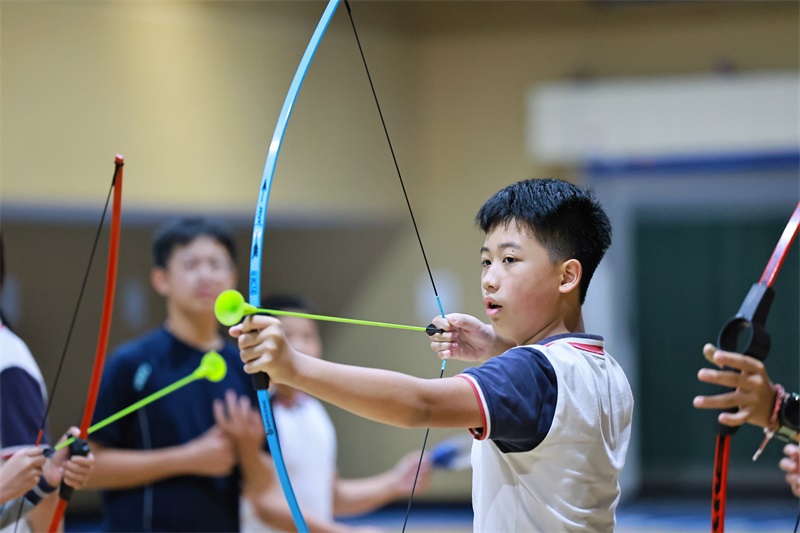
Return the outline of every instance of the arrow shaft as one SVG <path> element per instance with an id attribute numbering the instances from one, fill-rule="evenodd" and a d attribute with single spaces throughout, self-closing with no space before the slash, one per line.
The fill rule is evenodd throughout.
<path id="1" fill-rule="evenodd" d="M 138 401 L 89 427 L 86 434 L 91 434 L 98 430 L 103 428 L 135 411 L 199 379 L 192 374 Z M 55 446 L 55 450 L 59 450 L 71 444 L 76 438 L 71 437 Z"/>
<path id="2" fill-rule="evenodd" d="M 267 309 L 259 309 L 259 312 L 267 313 L 271 315 L 304 318 L 319 321 L 323 321 L 358 325 L 396 329 L 425 332 L 427 328 L 423 327 L 373 321 L 337 317 L 288 311 L 282 311 Z"/>

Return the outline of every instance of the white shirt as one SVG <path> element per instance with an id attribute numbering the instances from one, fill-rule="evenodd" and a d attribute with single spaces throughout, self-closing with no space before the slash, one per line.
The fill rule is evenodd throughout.
<path id="1" fill-rule="evenodd" d="M 333 520 L 333 495 L 336 472 L 337 443 L 334 426 L 322 404 L 318 400 L 299 393 L 297 400 L 290 406 L 277 401 L 272 402 L 274 416 L 283 455 L 293 489 L 303 514 L 312 515 L 325 520 Z M 272 531 L 269 527 L 259 521 L 249 502 L 243 499 L 242 505 L 240 530 L 245 533 L 260 531 Z"/>
<path id="2" fill-rule="evenodd" d="M 472 450 L 474 531 L 558 531 L 613 531 L 620 492 L 618 478 L 623 467 L 630 437 L 633 399 L 629 384 L 620 366 L 604 351 L 602 338 L 583 334 L 568 334 L 548 338 L 536 345 L 516 348 L 460 375 L 472 384 L 486 420 L 484 427 L 472 431 L 477 440 Z"/>

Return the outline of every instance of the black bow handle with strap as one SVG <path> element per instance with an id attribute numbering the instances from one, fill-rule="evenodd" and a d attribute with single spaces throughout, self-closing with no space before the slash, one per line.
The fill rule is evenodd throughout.
<path id="1" fill-rule="evenodd" d="M 772 285 L 800 229 L 800 201 L 795 209 L 780 238 L 758 283 L 752 286 L 735 316 L 722 327 L 718 336 L 717 346 L 723 350 L 742 353 L 764 361 L 769 353 L 771 342 L 770 336 L 766 329 L 766 320 L 775 295 Z M 712 532 L 720 533 L 724 532 L 724 522 L 730 438 L 738 430 L 738 426 L 733 427 L 719 424 L 716 444 L 713 487 L 712 492 Z M 749 333 L 745 347 L 740 349 L 740 338 L 745 332 Z M 727 412 L 735 412 L 738 408 L 731 408 Z"/>

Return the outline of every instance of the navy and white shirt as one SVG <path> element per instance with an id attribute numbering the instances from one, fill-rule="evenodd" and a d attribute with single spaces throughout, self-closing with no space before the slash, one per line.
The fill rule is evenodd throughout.
<path id="1" fill-rule="evenodd" d="M 47 394 L 46 387 L 40 370 L 26 344 L 4 324 L 0 321 L 0 457 L 3 462 L 16 452 L 34 445 L 44 416 Z M 39 485 L 24 496 L 0 506 L 0 533 L 12 532 L 16 529 L 20 533 L 31 531 L 25 522 L 15 525 L 18 516 L 24 517 L 41 499 L 54 490 L 42 477 Z M 50 440 L 45 432 L 42 443 L 47 444 Z M 20 515 L 20 503 L 22 503 L 22 514 Z"/>
<path id="2" fill-rule="evenodd" d="M 128 489 L 102 491 L 105 519 L 104 528 L 109 531 L 207 531 L 222 532 L 239 530 L 240 474 L 235 471 L 233 475 L 218 477 L 184 476 L 165 479 L 149 485 Z M 220 352 L 228 364 L 227 376 L 217 384 L 204 380 L 194 382 L 94 433 L 90 439 L 110 448 L 148 450 L 181 445 L 203 434 L 215 424 L 212 407 L 214 400 L 223 398 L 227 389 L 249 396 L 256 406 L 257 399 L 249 377 L 243 370 L 238 349 L 229 343 Z M 197 367 L 204 353 L 176 338 L 163 328 L 159 328 L 121 346 L 106 364 L 94 417 L 96 422 L 188 375 Z"/>
<path id="3" fill-rule="evenodd" d="M 43 378 L 39 368 L 26 344 L 5 325 L 0 322 L 0 453 L 5 460 L 18 450 L 31 446 L 35 443 L 44 414 L 47 394 Z"/>
<path id="4" fill-rule="evenodd" d="M 547 338 L 534 345 L 516 347 L 476 368 L 467 369 L 459 376 L 471 384 L 483 413 L 484 427 L 471 429 L 475 440 L 472 451 L 474 531 L 613 531 L 620 492 L 618 478 L 623 466 L 630 438 L 633 398 L 627 378 L 618 363 L 604 351 L 602 337 L 571 333 Z"/>

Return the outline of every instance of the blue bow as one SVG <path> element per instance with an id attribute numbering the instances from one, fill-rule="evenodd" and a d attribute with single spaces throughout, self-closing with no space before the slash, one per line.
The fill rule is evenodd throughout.
<path id="1" fill-rule="evenodd" d="M 270 145 L 262 177 L 254 221 L 250 262 L 249 291 L 249 302 L 255 306 L 260 306 L 261 300 L 260 288 L 263 245 L 263 233 L 271 187 L 277 161 L 289 118 L 303 81 L 320 42 L 339 3 L 339 0 L 330 0 L 313 34 L 294 77 L 280 113 Z M 269 446 L 282 488 L 290 508 L 294 522 L 299 532 L 309 532 L 294 494 L 282 454 L 271 407 L 267 393 L 269 378 L 264 374 L 257 374 L 253 380 L 258 394 L 259 404 Z"/>

